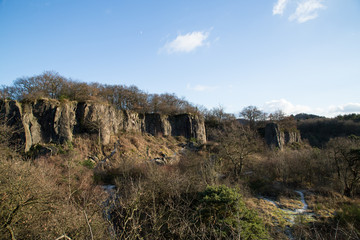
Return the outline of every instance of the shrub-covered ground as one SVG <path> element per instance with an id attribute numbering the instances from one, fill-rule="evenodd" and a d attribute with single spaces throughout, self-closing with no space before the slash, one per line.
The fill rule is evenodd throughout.
<path id="1" fill-rule="evenodd" d="M 56 239 L 62 236 L 71 239 L 289 239 L 359 239 L 360 213 L 359 209 L 360 141 L 356 136 L 331 139 L 324 149 L 313 148 L 303 142 L 294 148 L 290 146 L 280 151 L 268 149 L 255 131 L 232 122 L 222 126 L 217 126 L 210 132 L 212 139 L 206 146 L 181 138 L 165 137 L 134 133 L 123 133 L 113 137 L 111 144 L 103 146 L 97 140 L 96 136 L 84 135 L 62 145 L 51 144 L 34 146 L 27 154 L 18 153 L 7 144 L 6 126 L 2 129 L 0 151 L 0 239 Z M 302 190 L 309 210 L 314 215 L 310 221 L 300 213 L 291 222 L 286 212 L 301 208 L 303 204 L 296 190 Z"/>

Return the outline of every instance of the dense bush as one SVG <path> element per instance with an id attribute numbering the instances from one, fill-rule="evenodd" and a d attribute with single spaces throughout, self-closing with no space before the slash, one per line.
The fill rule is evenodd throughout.
<path id="1" fill-rule="evenodd" d="M 245 239 L 270 239 L 261 220 L 254 211 L 249 210 L 245 205 L 240 194 L 235 190 L 222 185 L 218 186 L 209 186 L 203 191 L 199 193 L 199 202 L 197 208 L 199 212 L 199 216 L 202 223 L 206 225 L 208 233 L 211 237 L 211 233 L 221 238 L 228 239 L 240 238 Z"/>
<path id="2" fill-rule="evenodd" d="M 146 189 L 137 189 L 131 199 L 119 199 L 119 205 L 116 205 L 111 215 L 116 229 L 116 234 L 122 239 L 132 239 L 136 238 L 151 239 L 235 239 L 241 237 L 241 239 L 270 239 L 261 220 L 254 211 L 249 210 L 245 205 L 239 193 L 233 189 L 223 186 L 208 186 L 204 190 L 196 192 L 194 190 L 179 189 L 179 186 L 175 187 L 170 187 L 167 183 L 161 182 L 169 187 L 165 190 L 161 185 L 158 190 L 151 187 Z M 185 181 L 180 179 L 178 175 L 176 180 Z M 149 183 L 144 186 L 149 187 Z"/>
<path id="3" fill-rule="evenodd" d="M 300 131 L 301 135 L 303 139 L 307 139 L 312 146 L 317 147 L 325 147 L 326 143 L 332 138 L 339 137 L 344 137 L 352 135 L 360 136 L 360 123 L 352 120 L 342 120 L 342 118 L 330 119 L 322 118 L 324 119 L 311 119 L 298 121 L 297 127 Z"/>
<path id="4" fill-rule="evenodd" d="M 360 205 L 358 204 L 346 204 L 348 205 L 343 205 L 336 215 L 336 219 L 342 224 L 349 224 L 354 226 L 357 230 L 360 235 Z"/>
<path id="5" fill-rule="evenodd" d="M 116 234 L 121 239 L 231 239 L 240 237 L 246 239 L 269 239 L 263 223 L 254 211 L 247 208 L 238 190 L 222 185 L 216 185 L 219 180 L 216 176 L 217 165 L 206 160 L 206 155 L 190 151 L 184 151 L 179 164 L 160 167 L 152 164 L 138 163 L 131 161 L 122 161 L 117 170 L 110 172 L 115 180 L 117 188 L 116 197 L 110 205 L 111 212 L 110 214 Z M 207 184 L 216 184 L 210 186 Z"/>
<path id="6" fill-rule="evenodd" d="M 103 217 L 101 204 L 104 200 L 105 196 L 101 188 L 93 184 L 92 174 L 91 170 L 81 166 L 74 154 L 39 158 L 34 161 L 23 161 L 19 155 L 12 154 L 10 158 L 1 151 L 0 162 L 0 239 L 55 239 L 65 234 L 72 239 L 108 239 L 108 227 L 109 225 Z"/>

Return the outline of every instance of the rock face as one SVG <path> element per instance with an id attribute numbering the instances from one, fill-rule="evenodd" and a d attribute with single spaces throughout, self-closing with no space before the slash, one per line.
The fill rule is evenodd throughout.
<path id="1" fill-rule="evenodd" d="M 16 137 L 20 139 L 25 146 L 25 151 L 27 151 L 34 145 L 40 143 L 62 143 L 68 141 L 72 141 L 74 135 L 84 133 L 97 133 L 104 145 L 109 144 L 111 136 L 123 131 L 128 132 L 133 132 L 148 133 L 152 135 L 173 136 L 183 136 L 189 139 L 192 138 L 203 144 L 206 140 L 204 120 L 198 116 L 189 114 L 184 114 L 167 116 L 155 113 L 147 114 L 118 110 L 110 105 L 90 101 L 82 102 L 60 102 L 56 100 L 36 100 L 38 101 L 20 103 L 16 101 L 0 101 L 0 119 L 4 119 L 9 126 L 14 126 L 18 129 Z"/>
<path id="2" fill-rule="evenodd" d="M 21 119 L 21 109 L 19 104 L 15 101 L 8 101 L 4 102 L 0 100 L 0 124 L 5 124 L 9 126 L 11 126 L 12 135 L 10 139 L 10 144 L 14 144 L 14 143 L 19 146 L 23 146 L 25 143 L 25 134 L 23 126 Z"/>
<path id="3" fill-rule="evenodd" d="M 295 142 L 301 142 L 301 137 L 299 132 L 295 131 L 281 131 L 279 128 L 278 124 L 274 123 L 268 123 L 265 128 L 265 140 L 268 146 L 272 148 L 276 148 L 283 149 L 284 146 Z"/>

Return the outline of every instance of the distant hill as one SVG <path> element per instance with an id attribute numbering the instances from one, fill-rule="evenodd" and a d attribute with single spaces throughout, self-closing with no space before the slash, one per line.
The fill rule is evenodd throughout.
<path id="1" fill-rule="evenodd" d="M 299 120 L 314 119 L 325 118 L 325 117 L 312 114 L 302 113 L 298 114 L 297 113 L 294 117 L 295 120 Z"/>

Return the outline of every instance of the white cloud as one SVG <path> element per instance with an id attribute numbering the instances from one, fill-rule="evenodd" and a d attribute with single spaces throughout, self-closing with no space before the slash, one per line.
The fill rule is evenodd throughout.
<path id="1" fill-rule="evenodd" d="M 282 15 L 289 1 L 290 0 L 278 0 L 275 4 L 273 8 L 273 15 Z"/>
<path id="2" fill-rule="evenodd" d="M 296 21 L 299 23 L 303 23 L 316 18 L 318 17 L 318 11 L 321 9 L 327 8 L 322 4 L 325 0 L 301 0 L 301 1 L 297 3 L 297 5 L 296 9 L 294 13 L 290 15 L 289 20 L 292 21 Z M 277 0 L 273 8 L 273 15 L 283 15 L 284 12 L 287 7 L 292 0 Z"/>
<path id="3" fill-rule="evenodd" d="M 277 110 L 281 110 L 288 115 L 302 113 L 306 113 L 329 117 L 334 117 L 338 115 L 341 115 L 353 113 L 360 113 L 360 103 L 348 103 L 341 105 L 335 105 L 323 108 L 312 108 L 308 106 L 300 105 L 295 105 L 288 101 L 284 99 L 274 100 L 266 102 L 262 110 L 269 113 L 273 112 Z"/>
<path id="4" fill-rule="evenodd" d="M 217 89 L 219 87 L 214 86 L 198 85 L 200 84 L 193 86 L 192 86 L 189 84 L 187 84 L 187 89 L 200 92 L 209 91 L 213 91 Z"/>
<path id="5" fill-rule="evenodd" d="M 199 47 L 210 44 L 205 42 L 209 35 L 209 32 L 203 32 L 197 31 L 199 32 L 193 31 L 195 32 L 191 32 L 184 35 L 178 35 L 173 41 L 166 43 L 164 47 L 160 50 L 160 52 L 164 51 L 168 53 L 169 54 L 183 52 L 187 53 L 193 51 Z"/>
<path id="6" fill-rule="evenodd" d="M 291 114 L 295 114 L 307 112 L 311 112 L 311 108 L 303 105 L 295 105 L 288 101 L 284 99 L 279 99 L 281 100 L 273 100 L 265 103 L 263 110 L 266 112 L 273 112 L 277 110 L 281 110 L 284 112 L 289 115 Z"/>
<path id="7" fill-rule="evenodd" d="M 330 106 L 329 108 L 329 112 L 334 115 L 344 114 L 355 113 L 360 113 L 360 103 L 348 103 L 343 105 L 337 106 Z"/>
<path id="8" fill-rule="evenodd" d="M 290 21 L 296 20 L 299 23 L 303 23 L 310 20 L 314 19 L 318 17 L 318 10 L 323 9 L 326 7 L 322 4 L 323 0 L 303 0 L 302 2 L 298 3 L 295 13 L 292 14 L 289 18 Z"/>

